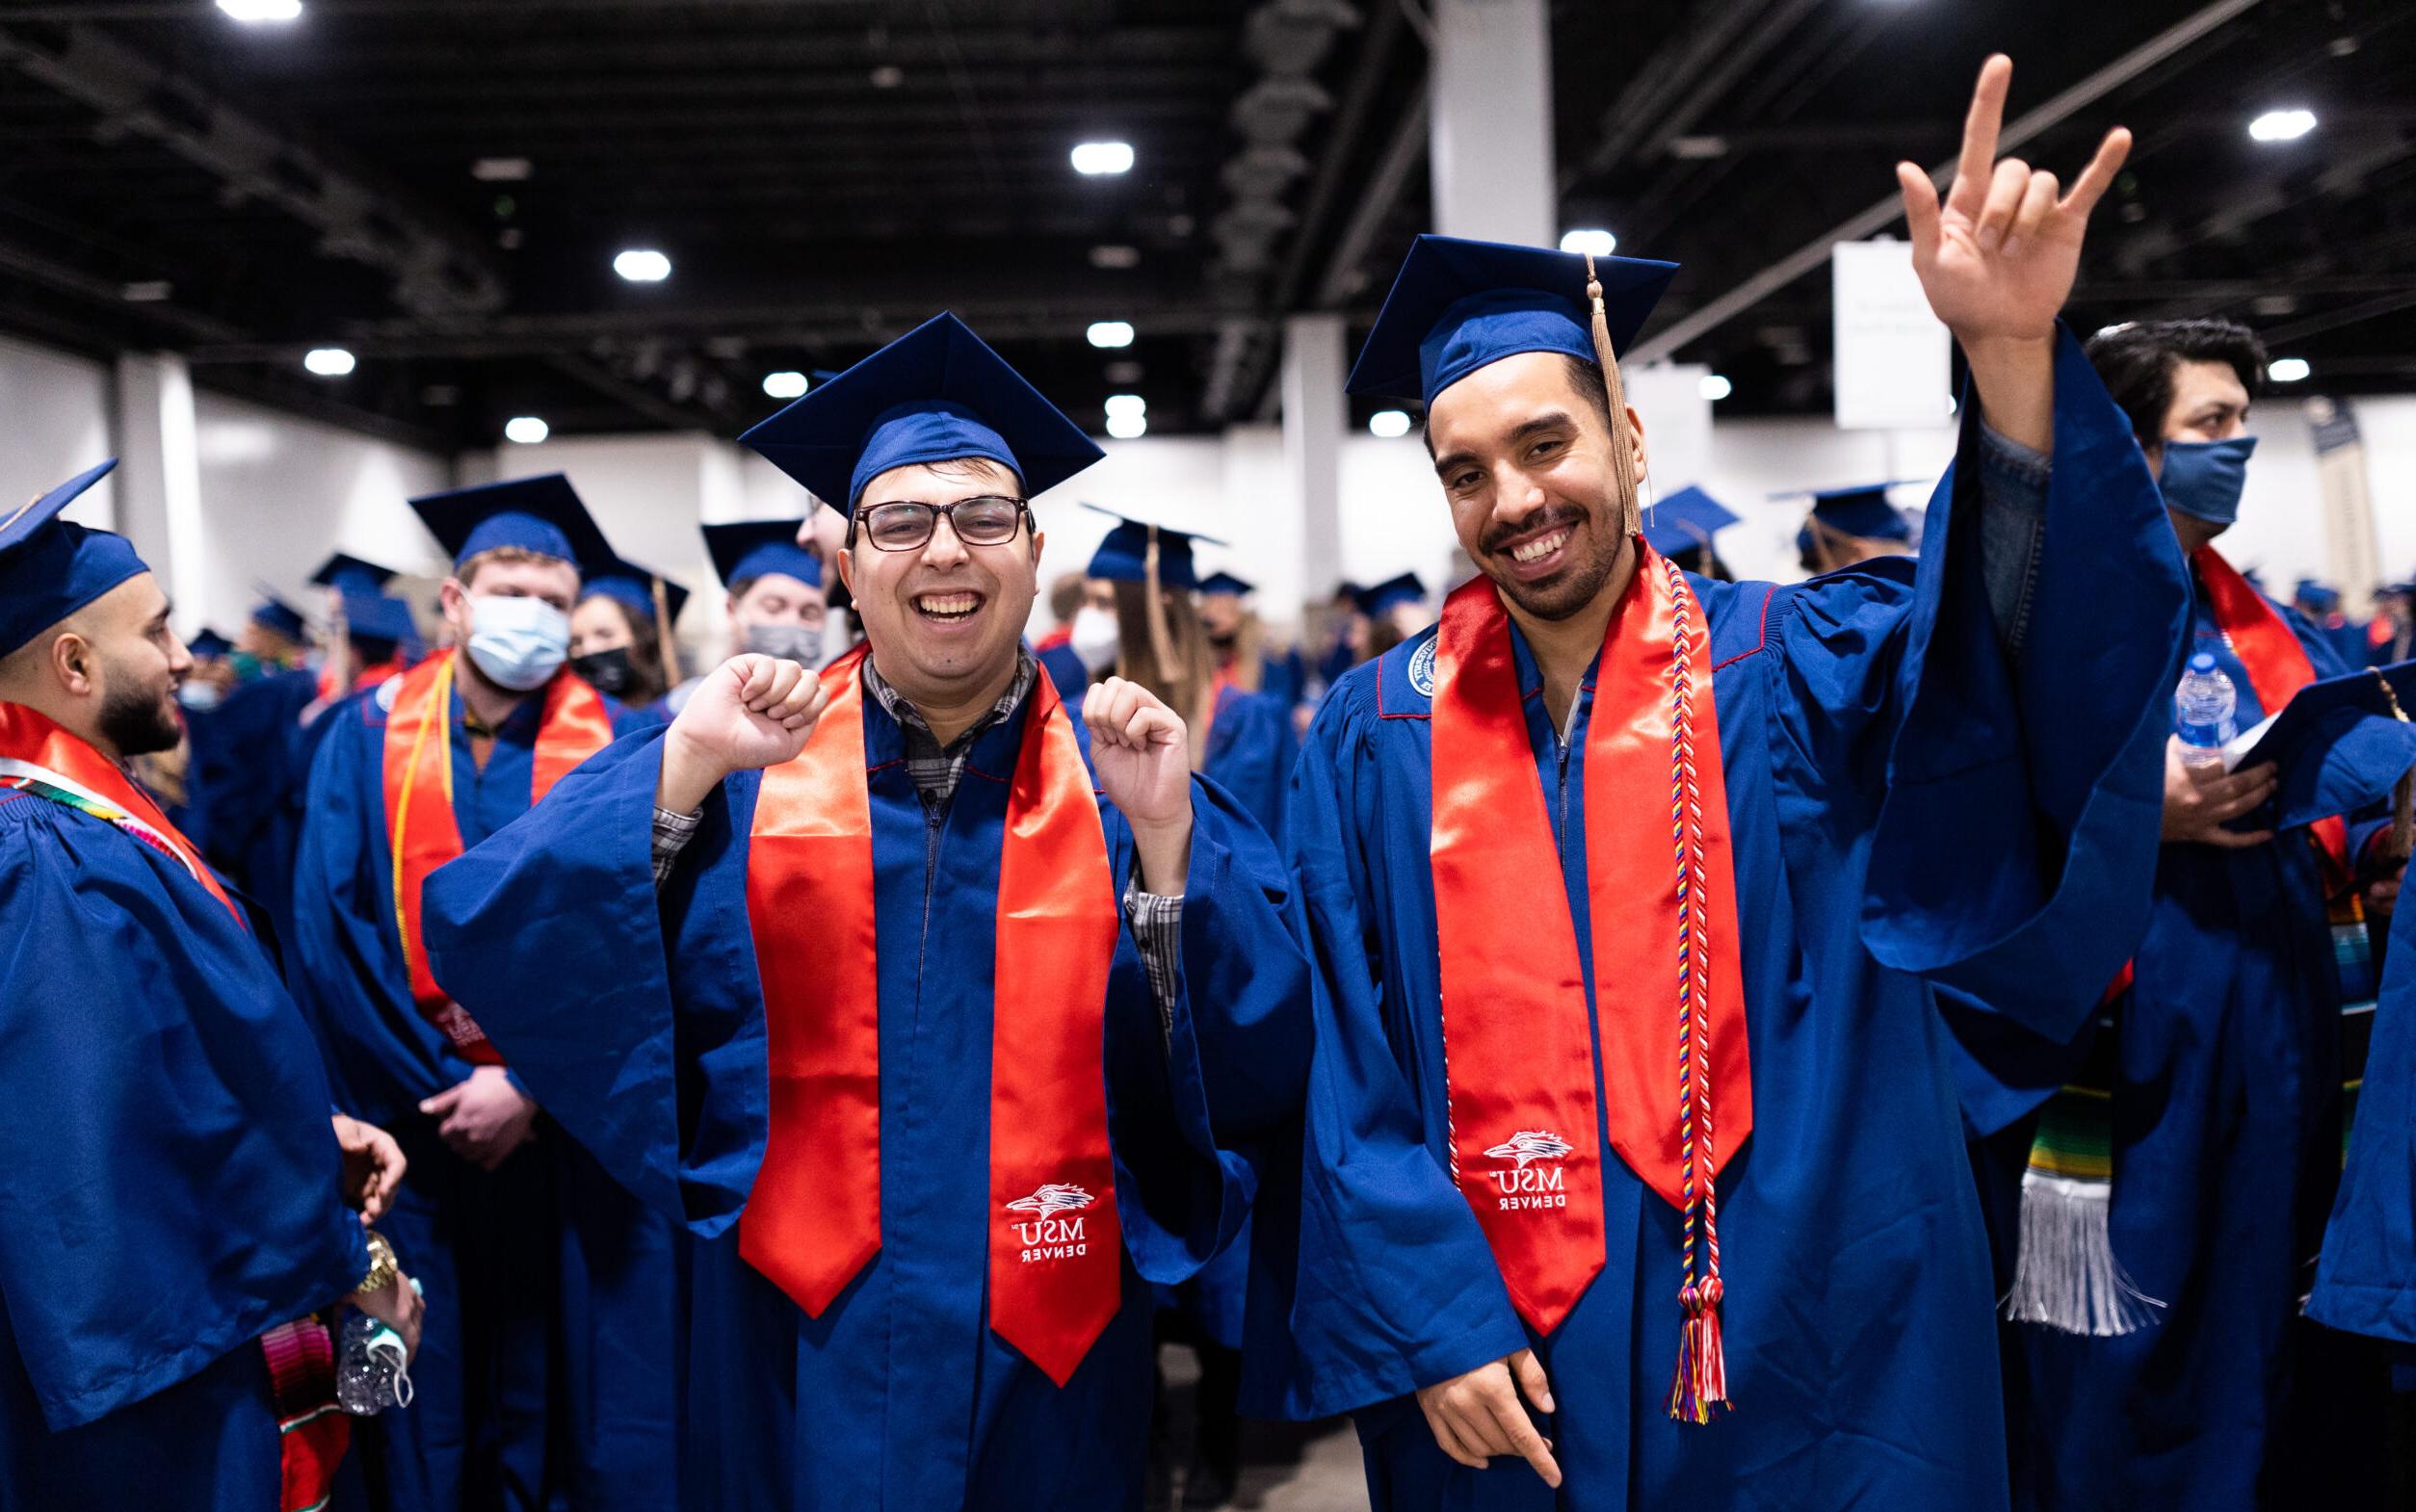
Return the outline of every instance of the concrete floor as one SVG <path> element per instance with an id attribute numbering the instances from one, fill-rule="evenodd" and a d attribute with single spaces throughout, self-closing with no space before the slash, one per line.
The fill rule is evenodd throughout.
<path id="1" fill-rule="evenodd" d="M 1235 1498 L 1226 1504 L 1237 1512 L 1366 1512 L 1368 1504 L 1357 1436 L 1346 1421 L 1315 1425 L 1245 1422 L 1242 1437 L 1243 1464 Z M 1187 1346 L 1167 1344 L 1159 1355 L 1166 1387 L 1167 1430 L 1172 1444 L 1190 1444 L 1193 1390 L 1197 1378 L 1195 1360 Z"/>

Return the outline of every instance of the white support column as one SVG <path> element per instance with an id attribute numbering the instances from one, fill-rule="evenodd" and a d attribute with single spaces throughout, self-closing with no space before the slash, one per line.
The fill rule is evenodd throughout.
<path id="1" fill-rule="evenodd" d="M 1344 317 L 1333 314 L 1297 314 L 1286 318 L 1281 374 L 1281 408 L 1285 469 L 1299 510 L 1299 594 L 1294 602 L 1277 608 L 1278 617 L 1299 623 L 1304 602 L 1323 600 L 1339 573 L 1341 560 L 1340 494 L 1340 452 L 1347 417 Z"/>
<path id="2" fill-rule="evenodd" d="M 121 354 L 115 369 L 119 463 L 117 473 L 117 526 L 135 545 L 174 605 L 179 634 L 188 634 L 213 616 L 241 615 L 249 584 L 218 585 L 223 603 L 214 603 L 204 533 L 194 396 L 187 363 L 179 354 L 162 352 Z"/>
<path id="3" fill-rule="evenodd" d="M 1546 247 L 1558 245 L 1549 14 L 1545 0 L 1434 0 L 1430 153 L 1435 229 L 1446 235 Z"/>

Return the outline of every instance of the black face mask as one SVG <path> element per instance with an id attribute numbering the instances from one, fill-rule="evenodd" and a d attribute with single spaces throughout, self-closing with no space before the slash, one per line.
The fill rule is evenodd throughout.
<path id="1" fill-rule="evenodd" d="M 574 672 L 597 691 L 611 696 L 620 696 L 629 689 L 635 675 L 628 647 L 617 647 L 571 658 L 568 665 Z"/>
<path id="2" fill-rule="evenodd" d="M 1232 650 L 1238 642 L 1238 631 L 1220 634 L 1212 632 L 1206 637 L 1216 649 L 1227 651 Z"/>

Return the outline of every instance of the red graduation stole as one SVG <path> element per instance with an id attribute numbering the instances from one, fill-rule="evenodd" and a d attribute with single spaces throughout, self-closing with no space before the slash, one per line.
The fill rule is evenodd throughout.
<path id="1" fill-rule="evenodd" d="M 1120 923 L 1093 786 L 1053 681 L 1037 677 L 1010 793 L 999 877 L 991 1060 L 988 1274 L 989 1327 L 1063 1387 L 1119 1306 L 1121 1242 L 1107 1126 L 1103 1049 L 1105 998 Z M 880 1037 L 874 880 L 859 647 L 821 674 L 830 700 L 803 752 L 764 772 L 749 841 L 747 898 L 767 1021 L 771 1123 L 763 1160 L 740 1222 L 741 1256 L 817 1317 L 880 1249 Z"/>
<path id="2" fill-rule="evenodd" d="M 2269 716 L 2278 714 L 2298 691 L 2317 679 L 2311 662 L 2293 631 L 2252 585 L 2209 545 L 2193 552 L 2193 561 L 2205 587 L 2214 619 L 2244 666 L 2259 703 Z M 2315 821 L 2310 828 L 2325 864 L 2327 885 L 2336 891 L 2353 881 L 2345 820 L 2335 814 Z"/>
<path id="3" fill-rule="evenodd" d="M 249 932 L 244 916 L 187 840 L 124 770 L 87 742 L 32 708 L 0 701 L 0 755 L 17 769 L 0 772 L 0 785 L 31 792 L 117 825 L 141 842 L 174 858 Z M 349 1445 L 350 1420 L 335 1404 L 332 1343 L 327 1326 L 307 1316 L 272 1329 L 260 1337 L 280 1428 L 281 1512 L 309 1512 L 327 1503 L 336 1470 Z"/>
<path id="4" fill-rule="evenodd" d="M 501 1065 L 504 1060 L 470 1016 L 434 980 L 428 962 L 422 930 L 422 890 L 430 873 L 462 853 L 463 846 L 453 808 L 450 707 L 457 652 L 446 649 L 397 679 L 382 747 L 382 782 L 391 864 L 393 908 L 413 1001 L 424 1019 L 446 1033 L 457 1053 L 477 1065 Z M 600 694 L 577 676 L 563 671 L 547 684 L 534 754 L 532 804 L 542 799 L 558 780 L 613 741 L 612 719 Z"/>
<path id="5" fill-rule="evenodd" d="M 1750 1087 L 1727 812 L 1703 613 L 1678 570 L 1638 538 L 1638 567 L 1606 630 L 1587 739 L 1584 795 L 1598 1032 L 1611 1143 L 1630 1170 L 1686 1216 L 1683 1347 L 1671 1413 L 1700 1422 L 1726 1398 L 1719 1328 L 1721 1294 L 1714 1179 L 1751 1130 Z M 1493 584 L 1481 576 L 1451 594 L 1441 615 L 1431 722 L 1433 802 L 1431 859 L 1436 899 L 1453 1170 L 1491 1245 L 1515 1307 L 1538 1333 L 1555 1329 L 1601 1268 L 1606 1251 L 1592 1046 L 1582 1003 L 1584 979 L 1570 913 L 1537 892 L 1561 868 L 1523 715 L 1509 615 Z M 1713 1087 L 1728 1126 L 1715 1141 Z"/>
<path id="6" fill-rule="evenodd" d="M 176 861 L 249 932 L 248 922 L 195 848 L 153 801 L 121 769 L 87 742 L 31 707 L 0 701 L 0 757 L 39 770 L 0 773 L 0 779 L 13 787 L 60 789 L 46 794 L 116 825 Z M 46 779 L 64 777 L 72 788 L 62 788 Z"/>

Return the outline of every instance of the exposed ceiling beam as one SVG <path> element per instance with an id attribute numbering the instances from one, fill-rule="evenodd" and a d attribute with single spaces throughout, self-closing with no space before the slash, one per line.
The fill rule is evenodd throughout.
<path id="1" fill-rule="evenodd" d="M 1641 362 L 1665 358 L 1747 310 L 1769 295 L 1825 265 L 1838 242 L 1862 240 L 1896 222 L 1902 216 L 1901 198 L 1894 193 L 1741 282 L 1639 344 L 1625 357 Z M 2000 136 L 2000 151 L 2009 151 L 2042 134 L 2188 46 L 2256 7 L 2262 0 L 2217 0 L 2005 126 Z M 1956 168 L 1953 159 L 1930 170 L 1932 179 L 1943 184 Z"/>

